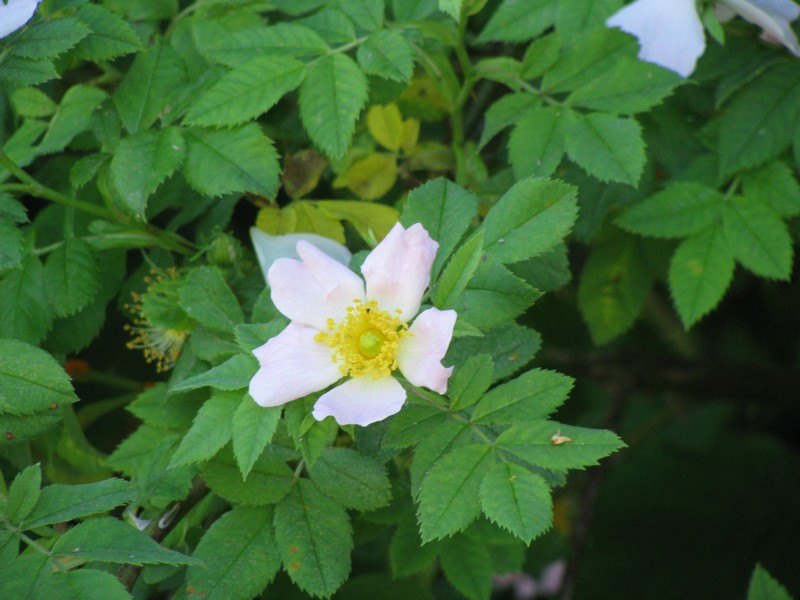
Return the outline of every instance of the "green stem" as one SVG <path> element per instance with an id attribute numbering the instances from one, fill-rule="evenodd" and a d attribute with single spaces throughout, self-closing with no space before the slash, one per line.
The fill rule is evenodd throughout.
<path id="1" fill-rule="evenodd" d="M 0 185 L 0 191 L 6 191 L 22 193 L 50 201 L 88 213 L 100 218 L 110 220 L 114 219 L 114 215 L 105 208 L 86 202 L 71 197 L 46 187 L 35 182 L 31 183 L 7 184 Z M 2 160 L 3 156 L 0 149 L 0 163 L 7 167 L 6 163 Z"/>

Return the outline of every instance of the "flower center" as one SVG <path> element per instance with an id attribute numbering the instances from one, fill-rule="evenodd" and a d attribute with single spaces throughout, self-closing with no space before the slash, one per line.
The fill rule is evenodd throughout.
<path id="1" fill-rule="evenodd" d="M 394 315 L 380 309 L 375 301 L 363 302 L 355 299 L 353 306 L 348 307 L 346 316 L 337 324 L 333 319 L 328 319 L 328 331 L 318 333 L 314 339 L 334 349 L 333 360 L 339 364 L 342 375 L 356 377 L 368 375 L 376 379 L 387 376 L 398 367 L 395 356 L 400 340 L 408 334 L 408 324 L 400 320 L 399 313 Z"/>

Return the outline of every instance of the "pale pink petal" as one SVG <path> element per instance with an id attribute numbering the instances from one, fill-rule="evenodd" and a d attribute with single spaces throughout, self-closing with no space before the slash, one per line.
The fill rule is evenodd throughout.
<path id="1" fill-rule="evenodd" d="M 446 393 L 448 380 L 454 367 L 444 367 L 441 362 L 450 344 L 457 315 L 453 310 L 442 311 L 435 308 L 430 308 L 419 315 L 409 329 L 409 334 L 402 339 L 395 357 L 401 372 L 413 385 L 426 387 L 441 394 Z"/>
<path id="2" fill-rule="evenodd" d="M 7 4 L 2 0 L 0 0 L 0 38 L 3 38 L 21 27 L 31 19 L 36 9 L 38 4 L 42 0 L 8 0 Z"/>
<path id="3" fill-rule="evenodd" d="M 439 244 L 431 239 L 427 231 L 418 223 L 406 230 L 397 223 L 380 244 L 368 255 L 361 268 L 366 280 L 367 300 L 376 300 L 381 309 L 392 312 L 399 309 L 401 319 L 408 321 L 418 312 L 423 295 L 429 283 L 431 267 Z"/>
<path id="4" fill-rule="evenodd" d="M 761 27 L 767 40 L 783 44 L 787 48 L 796 56 L 800 56 L 800 44 L 788 21 L 797 19 L 800 14 L 800 8 L 793 2 L 788 1 L 780 2 L 776 0 L 724 0 L 724 4 L 748 21 Z"/>
<path id="5" fill-rule="evenodd" d="M 338 262 L 308 242 L 301 241 L 295 246 L 302 261 L 286 258 L 276 260 L 270 268 L 267 276 L 273 302 L 280 312 L 295 322 L 322 330 L 327 330 L 327 319 L 331 318 L 338 322 L 344 317 L 347 307 L 353 305 L 355 299 L 361 300 L 365 299 L 364 284 L 360 277 Z"/>
<path id="6" fill-rule="evenodd" d="M 653 63 L 687 77 L 693 72 L 697 59 L 704 53 L 705 43 L 703 27 L 696 9 L 696 0 L 638 0 L 622 8 L 605 22 L 608 27 L 616 27 L 638 38 L 640 45 L 639 59 Z"/>
<path id="7" fill-rule="evenodd" d="M 405 402 L 406 393 L 398 381 L 391 376 L 375 379 L 368 376 L 352 378 L 322 395 L 316 403 L 312 413 L 315 419 L 320 420 L 332 415 L 338 424 L 343 425 L 354 424 L 364 426 L 384 419 L 398 412 Z"/>
<path id="8" fill-rule="evenodd" d="M 313 328 L 290 323 L 281 333 L 253 351 L 260 364 L 260 368 L 249 384 L 249 393 L 260 406 L 278 406 L 328 387 L 342 377 L 339 367 L 332 359 L 332 348 L 315 341 L 314 337 L 318 332 Z"/>

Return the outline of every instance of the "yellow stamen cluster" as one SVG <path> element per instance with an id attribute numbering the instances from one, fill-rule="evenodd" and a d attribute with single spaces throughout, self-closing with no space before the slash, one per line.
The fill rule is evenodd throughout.
<path id="1" fill-rule="evenodd" d="M 346 316 L 337 324 L 333 319 L 328 319 L 328 331 L 317 333 L 315 340 L 334 348 L 333 361 L 339 364 L 342 375 L 356 377 L 368 375 L 375 379 L 390 375 L 398 366 L 395 356 L 401 339 L 409 334 L 408 324 L 399 318 L 399 309 L 395 315 L 380 309 L 375 301 L 363 302 L 355 299 L 353 306 L 348 307 Z"/>

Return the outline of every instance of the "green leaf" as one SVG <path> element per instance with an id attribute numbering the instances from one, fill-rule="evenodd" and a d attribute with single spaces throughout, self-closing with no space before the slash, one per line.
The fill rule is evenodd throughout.
<path id="1" fill-rule="evenodd" d="M 33 510 L 40 496 L 41 476 L 41 469 L 39 463 L 27 467 L 14 478 L 8 491 L 5 512 L 9 522 L 14 525 L 19 525 Z"/>
<path id="2" fill-rule="evenodd" d="M 517 179 L 523 179 L 530 176 L 545 177 L 552 175 L 561 162 L 565 151 L 565 144 L 568 131 L 577 118 L 574 112 L 564 107 L 555 107 L 545 106 L 536 108 L 524 114 L 512 131 L 508 143 L 509 159 Z"/>
<path id="3" fill-rule="evenodd" d="M 669 268 L 669 282 L 670 290 L 678 312 L 685 327 L 689 328 L 720 302 L 733 277 L 735 262 L 733 251 L 722 228 L 713 227 L 696 236 L 688 238 L 679 245 L 674 254 Z"/>
<path id="4" fill-rule="evenodd" d="M 487 354 L 478 354 L 469 358 L 463 365 L 458 366 L 450 382 L 449 393 L 452 410 L 461 410 L 477 402 L 491 385 L 494 371 L 494 364 L 491 356 Z"/>
<path id="5" fill-rule="evenodd" d="M 175 91 L 179 88 L 185 77 L 183 65 L 179 56 L 172 47 L 161 41 L 157 41 L 152 47 L 138 55 L 115 92 L 113 100 L 123 124 L 130 133 L 136 133 L 152 125 L 169 104 Z"/>
<path id="6" fill-rule="evenodd" d="M 146 130 L 124 138 L 120 141 L 110 165 L 110 172 L 113 182 L 126 209 L 138 217 L 143 218 L 148 199 L 158 186 L 178 168 L 183 160 L 185 149 L 185 143 L 179 129 L 172 127 L 156 130 Z"/>
<path id="7" fill-rule="evenodd" d="M 219 390 L 232 391 L 247 388 L 251 379 L 258 369 L 258 363 L 254 356 L 240 354 L 232 357 L 223 363 L 197 375 L 188 378 L 172 386 L 170 392 L 188 391 L 208 386 Z"/>
<path id="8" fill-rule="evenodd" d="M 306 64 L 289 57 L 259 56 L 242 64 L 224 76 L 202 94 L 192 105 L 184 120 L 190 125 L 223 126 L 237 125 L 257 117 L 271 108 L 286 94 L 299 86 L 305 76 Z"/>
<path id="9" fill-rule="evenodd" d="M 214 456 L 231 438 L 233 429 L 233 418 L 240 404 L 244 401 L 242 392 L 216 392 L 203 405 L 197 415 L 192 426 L 182 439 L 169 464 L 170 468 L 192 463 L 201 462 Z"/>
<path id="10" fill-rule="evenodd" d="M 736 258 L 743 266 L 761 277 L 788 280 L 792 270 L 793 246 L 791 237 L 785 222 L 769 208 L 756 200 L 735 196 L 726 203 L 723 214 L 723 229 L 729 245 Z"/>
<path id="11" fill-rule="evenodd" d="M 579 85 L 567 98 L 566 103 L 571 106 L 604 111 L 615 114 L 630 114 L 644 112 L 656 105 L 672 93 L 673 89 L 684 81 L 682 77 L 671 71 L 632 57 L 623 57 L 602 76 Z"/>
<path id="12" fill-rule="evenodd" d="M 557 409 L 566 399 L 574 383 L 572 378 L 553 371 L 533 369 L 513 380 L 493 389 L 482 398 L 473 412 L 472 421 L 479 423 L 516 423 L 523 420 L 530 421 L 544 418 Z"/>
<path id="13" fill-rule="evenodd" d="M 27 118 L 31 117 L 35 118 L 52 116 L 56 111 L 58 106 L 49 96 L 39 89 L 34 87 L 16 89 L 10 96 L 11 103 L 14 109 L 20 117 Z"/>
<path id="14" fill-rule="evenodd" d="M 521 75 L 525 79 L 533 79 L 539 77 L 549 70 L 555 63 L 559 55 L 563 45 L 563 37 L 557 32 L 551 32 L 533 41 L 528 47 L 523 58 L 522 71 Z"/>
<path id="15" fill-rule="evenodd" d="M 480 513 L 478 494 L 481 480 L 495 461 L 491 446 L 473 444 L 456 449 L 439 459 L 429 471 L 422 484 L 419 496 L 419 510 L 418 514 L 423 542 L 446 537 L 466 528 Z"/>
<path id="16" fill-rule="evenodd" d="M 20 554 L 9 564 L 4 566 L 0 580 L 0 597 L 18 600 L 37 600 L 43 597 L 38 594 L 43 584 L 52 576 L 52 563 L 50 557 L 43 553 Z"/>
<path id="17" fill-rule="evenodd" d="M 409 82 L 413 69 L 413 56 L 411 46 L 399 30 L 391 29 L 373 32 L 357 50 L 357 61 L 365 73 L 401 82 Z"/>
<path id="18" fill-rule="evenodd" d="M 275 508 L 275 537 L 285 570 L 293 582 L 304 591 L 314 596 L 330 596 L 343 583 L 350 573 L 351 563 L 350 553 L 353 547 L 352 533 L 345 507 L 321 493 L 311 480 L 299 479 L 293 489 Z"/>
<path id="19" fill-rule="evenodd" d="M 92 35 L 82 39 L 75 49 L 76 58 L 98 62 L 114 58 L 140 50 L 142 46 L 141 41 L 131 26 L 119 16 L 102 6 L 95 4 L 87 4 L 80 8 L 76 16 L 82 22 L 92 31 Z"/>
<path id="20" fill-rule="evenodd" d="M 491 257 L 503 263 L 512 263 L 544 253 L 562 241 L 572 228 L 577 216 L 577 200 L 575 187 L 561 182 L 535 178 L 529 178 L 517 183 L 509 189 L 491 210 L 484 221 L 484 248 Z"/>
<path id="21" fill-rule="evenodd" d="M 323 152 L 332 158 L 340 158 L 350 146 L 356 121 L 367 98 L 367 81 L 361 70 L 351 58 L 344 54 L 338 53 L 329 55 L 317 61 L 310 66 L 307 77 L 300 88 L 300 114 L 304 125 L 310 137 Z"/>
<path id="22" fill-rule="evenodd" d="M 483 336 L 462 338 L 454 340 L 448 352 L 447 361 L 459 364 L 467 360 L 470 356 L 490 351 L 494 362 L 494 381 L 504 379 L 517 371 L 531 360 L 539 350 L 541 343 L 541 337 L 537 332 L 517 324 L 507 322 L 500 326 L 489 330 Z"/>
<path id="23" fill-rule="evenodd" d="M 571 126 L 566 139 L 566 149 L 569 157 L 591 175 L 601 181 L 615 181 L 632 185 L 637 185 L 646 161 L 641 126 L 633 118 L 622 118 L 600 113 L 591 113 L 575 121 Z"/>
<path id="24" fill-rule="evenodd" d="M 91 32 L 81 21 L 73 17 L 67 17 L 55 20 L 40 22 L 28 27 L 21 36 L 17 37 L 14 43 L 10 48 L 12 54 L 28 58 L 41 59 L 52 59 L 65 52 L 71 48 Z"/>
<path id="25" fill-rule="evenodd" d="M 47 60 L 31 59 L 14 56 L 8 56 L 0 66 L 0 80 L 9 80 L 21 86 L 37 85 L 58 77 L 58 74 L 53 63 Z"/>
<path id="26" fill-rule="evenodd" d="M 541 103 L 540 99 L 535 94 L 527 92 L 506 94 L 492 104 L 485 113 L 485 122 L 477 149 L 481 149 L 502 130 L 518 122 L 521 116 L 526 114 Z"/>
<path id="27" fill-rule="evenodd" d="M 626 446 L 618 436 L 611 431 L 570 426 L 551 421 L 536 421 L 516 425 L 502 433 L 496 440 L 497 447 L 507 451 L 538 467 L 556 470 L 576 469 L 598 464 L 598 460 Z M 552 438 L 557 435 L 568 437 L 571 441 L 558 444 Z"/>
<path id="28" fill-rule="evenodd" d="M 615 224 L 633 233 L 659 238 L 685 237 L 699 233 L 720 218 L 725 199 L 719 192 L 702 184 L 689 182 L 677 182 L 641 202 L 630 207 L 615 220 Z"/>
<path id="29" fill-rule="evenodd" d="M 53 117 L 43 138 L 36 151 L 37 155 L 43 155 L 61 151 L 70 143 L 75 136 L 91 127 L 93 114 L 100 105 L 106 98 L 106 93 L 102 90 L 81 85 L 75 85 L 67 90 L 60 103 L 57 112 Z"/>
<path id="30" fill-rule="evenodd" d="M 757 564 L 751 578 L 748 589 L 747 600 L 793 600 L 788 591 L 759 564 Z"/>
<path id="31" fill-rule="evenodd" d="M 766 71 L 735 96 L 723 113 L 719 123 L 720 176 L 725 179 L 739 169 L 754 167 L 778 155 L 791 144 L 800 101 L 800 76 L 793 62 L 785 61 Z"/>
<path id="32" fill-rule="evenodd" d="M 112 517 L 96 517 L 78 524 L 62 536 L 53 547 L 53 551 L 56 555 L 93 561 L 140 565 L 145 564 L 197 564 L 199 560 L 159 546 L 151 537 L 134 527 Z"/>
<path id="33" fill-rule="evenodd" d="M 39 597 L 51 600 L 130 600 L 132 597 L 118 579 L 109 573 L 95 569 L 84 568 L 82 569 L 63 572 L 55 571 L 52 577 L 48 578 L 39 592 Z"/>
<path id="34" fill-rule="evenodd" d="M 768 164 L 756 171 L 744 173 L 742 177 L 743 193 L 745 197 L 764 203 L 782 217 L 792 217 L 800 214 L 800 187 L 791 170 L 782 162 L 776 161 Z"/>
<path id="35" fill-rule="evenodd" d="M 519 465 L 511 463 L 500 463 L 493 466 L 481 482 L 480 493 L 480 500 L 483 511 L 489 519 L 512 533 L 527 544 L 551 527 L 553 519 L 553 504 L 550 490 L 546 482 L 539 476 Z"/>
<path id="36" fill-rule="evenodd" d="M 279 183 L 279 172 L 278 157 L 272 142 L 254 122 L 240 127 L 221 130 L 197 128 L 186 130 L 187 151 L 183 172 L 188 182 L 200 193 L 210 196 L 217 196 L 233 192 L 252 192 L 269 198 L 274 197 Z"/>
<path id="37" fill-rule="evenodd" d="M 243 478 L 246 479 L 256 461 L 271 440 L 277 428 L 281 414 L 281 407 L 261 407 L 247 395 L 234 413 L 232 437 L 234 454 Z"/>
<path id="38" fill-rule="evenodd" d="M 3 222 L 20 223 L 24 223 L 28 222 L 27 210 L 22 203 L 6 192 L 0 192 L 0 214 L 3 218 Z"/>
<path id="39" fill-rule="evenodd" d="M 58 316 L 65 316 L 72 315 L 92 301 L 100 288 L 100 274 L 96 259 L 96 253 L 88 243 L 79 238 L 69 238 L 48 256 L 44 269 L 45 281 L 45 286 L 48 298 Z"/>
<path id="40" fill-rule="evenodd" d="M 398 414 L 392 417 L 388 428 L 382 440 L 383 448 L 405 448 L 418 443 L 426 439 L 438 429 L 449 417 L 441 411 L 429 406 L 406 404 Z"/>
<path id="41" fill-rule="evenodd" d="M 55 484 L 47 486 L 42 489 L 39 499 L 34 509 L 24 520 L 22 526 L 26 529 L 66 522 L 77 518 L 107 511 L 133 500 L 133 491 L 130 482 L 117 478 L 111 478 L 94 483 L 75 485 Z"/>
<path id="42" fill-rule="evenodd" d="M 273 504 L 281 500 L 291 489 L 294 481 L 292 471 L 286 464 L 287 455 L 272 451 L 270 446 L 254 463 L 245 481 L 233 455 L 229 450 L 225 449 L 203 467 L 202 475 L 209 487 L 219 496 L 234 503 L 257 506 Z"/>
<path id="43" fill-rule="evenodd" d="M 433 563 L 440 551 L 441 544 L 436 542 L 430 542 L 422 544 L 416 520 L 412 515 L 406 515 L 399 522 L 395 533 L 389 545 L 389 559 L 393 577 L 403 577 L 415 574 L 427 568 Z"/>
<path id="44" fill-rule="evenodd" d="M 232 333 L 235 326 L 244 322 L 244 316 L 238 301 L 219 270 L 214 267 L 199 267 L 190 273 L 181 287 L 179 293 L 179 303 L 189 316 L 212 331 L 223 333 Z"/>
<path id="45" fill-rule="evenodd" d="M 556 28 L 565 39 L 574 39 L 586 31 L 599 26 L 621 6 L 621 0 L 559 0 L 556 21 Z"/>
<path id="46" fill-rule="evenodd" d="M 438 7 L 440 11 L 444 12 L 453 18 L 456 22 L 460 22 L 463 0 L 438 0 Z"/>
<path id="47" fill-rule="evenodd" d="M 605 344 L 626 331 L 633 325 L 639 314 L 653 283 L 653 275 L 644 255 L 641 242 L 634 237 L 617 232 L 616 236 L 596 245 L 593 249 L 583 268 L 578 291 L 578 300 L 579 308 L 595 344 Z"/>
<path id="48" fill-rule="evenodd" d="M 78 399 L 73 390 L 68 376 L 52 356 L 45 351 L 21 341 L 10 339 L 0 339 L 0 354 L 3 358 L 0 368 L 0 414 L 21 415 L 32 415 L 36 413 L 51 412 L 55 413 L 56 408 L 76 402 Z"/>
<path id="49" fill-rule="evenodd" d="M 483 251 L 483 232 L 479 231 L 473 236 L 454 253 L 436 284 L 433 299 L 434 305 L 440 309 L 452 307 L 457 303 L 459 297 L 470 282 L 484 256 Z"/>
<path id="50" fill-rule="evenodd" d="M 489 21 L 479 35 L 476 41 L 483 43 L 492 41 L 517 42 L 527 41 L 534 38 L 554 24 L 556 13 L 556 3 L 552 0 L 503 0 L 492 15 Z"/>
<path id="51" fill-rule="evenodd" d="M 347 0 L 338 3 L 340 9 L 348 15 L 357 26 L 367 31 L 374 31 L 383 27 L 384 13 L 384 0 Z"/>
<path id="52" fill-rule="evenodd" d="M 275 543 L 272 524 L 273 512 L 271 508 L 257 508 L 235 507 L 211 525 L 198 544 L 192 556 L 205 563 L 197 566 L 190 566 L 187 572 L 187 585 L 193 594 L 206 600 L 249 600 L 259 594 L 275 576 L 280 566 L 280 560 Z"/>
<path id="53" fill-rule="evenodd" d="M 0 272 L 15 268 L 22 261 L 23 255 L 23 245 L 24 239 L 22 231 L 3 215 L 0 215 Z"/>
<path id="54" fill-rule="evenodd" d="M 361 511 L 375 510 L 386 505 L 391 500 L 390 484 L 385 467 L 374 459 L 347 448 L 338 448 L 332 447 L 322 452 L 310 470 L 311 477 L 321 491 L 346 507 Z"/>
<path id="55" fill-rule="evenodd" d="M 416 223 L 421 223 L 431 237 L 440 244 L 432 269 L 432 277 L 436 277 L 444 264 L 468 228 L 478 209 L 478 199 L 475 195 L 447 179 L 438 178 L 422 185 L 411 191 L 403 208 L 401 223 L 407 228 Z"/>
<path id="56" fill-rule="evenodd" d="M 443 546 L 440 559 L 442 569 L 446 577 L 459 592 L 471 600 L 486 600 L 491 597 L 492 579 L 493 573 L 491 555 L 485 544 L 467 539 L 463 536 L 456 536 Z"/>
<path id="57" fill-rule="evenodd" d="M 296 23 L 284 22 L 268 27 L 254 27 L 230 31 L 221 27 L 212 21 L 203 20 L 193 25 L 195 39 L 202 40 L 201 52 L 213 60 L 234 68 L 258 56 L 288 56 L 296 58 L 323 55 L 331 51 L 327 44 L 314 29 Z"/>

